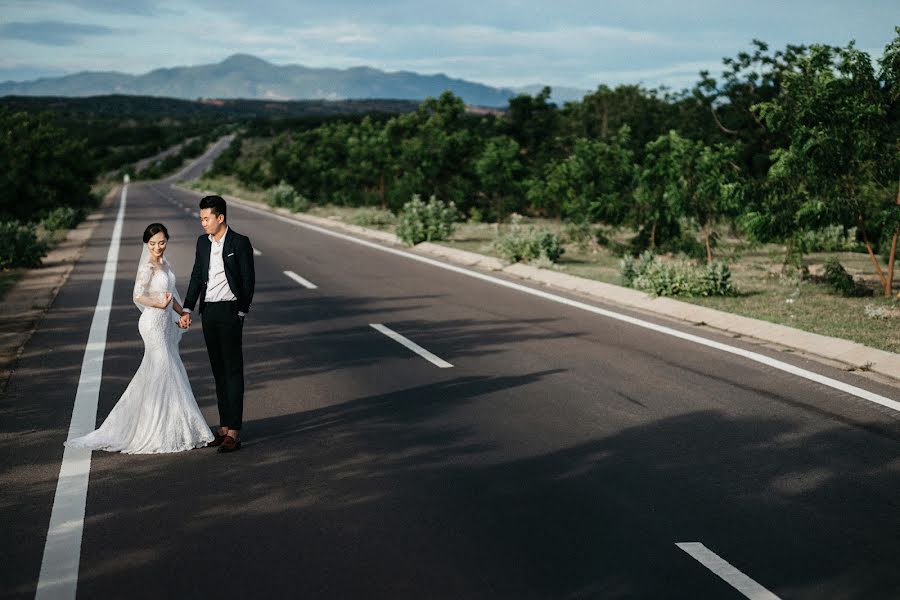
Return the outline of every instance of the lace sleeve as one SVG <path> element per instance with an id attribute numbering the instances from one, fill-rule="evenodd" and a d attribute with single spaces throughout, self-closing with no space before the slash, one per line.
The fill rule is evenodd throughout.
<path id="1" fill-rule="evenodd" d="M 153 267 L 148 262 L 139 268 L 136 277 L 133 295 L 135 301 L 147 304 L 150 299 L 149 296 L 149 287 L 153 274 Z"/>

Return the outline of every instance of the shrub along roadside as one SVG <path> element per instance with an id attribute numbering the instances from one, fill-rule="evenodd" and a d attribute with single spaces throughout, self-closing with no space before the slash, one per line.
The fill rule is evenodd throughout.
<path id="1" fill-rule="evenodd" d="M 561 239 L 559 235 L 548 230 L 531 227 L 524 229 L 517 227 L 512 230 L 499 235 L 493 243 L 493 248 L 509 262 L 534 261 L 542 259 L 551 263 L 556 263 L 564 252 Z"/>
<path id="2" fill-rule="evenodd" d="M 83 209 L 77 209 L 67 206 L 61 206 L 49 212 L 45 218 L 41 221 L 41 225 L 48 231 L 55 231 L 74 228 L 85 218 L 87 212 Z"/>
<path id="3" fill-rule="evenodd" d="M 32 224 L 23 224 L 17 221 L 5 221 L 0 223 L 0 270 L 24 267 L 29 268 L 40 266 L 41 258 L 45 256 L 48 248 L 46 242 L 39 240 L 37 235 L 36 226 Z"/>
<path id="4" fill-rule="evenodd" d="M 296 191 L 291 185 L 282 181 L 277 185 L 267 189 L 265 197 L 267 204 L 276 208 L 286 208 L 294 212 L 305 212 L 309 210 L 311 204 L 309 200 L 301 194 Z"/>
<path id="5" fill-rule="evenodd" d="M 861 289 L 856 283 L 852 275 L 850 275 L 836 257 L 828 257 L 824 265 L 824 282 L 830 287 L 831 291 L 840 295 L 847 297 L 852 297 L 866 295 L 866 290 Z"/>
<path id="6" fill-rule="evenodd" d="M 445 203 L 432 196 L 427 204 L 421 200 L 420 195 L 414 195 L 411 200 L 404 205 L 397 221 L 396 236 L 411 246 L 426 241 L 437 241 L 446 239 L 452 235 L 459 217 L 454 202 Z"/>
<path id="7" fill-rule="evenodd" d="M 21 268 L 34 268 L 41 266 L 41 260 L 47 253 L 65 234 L 69 230 L 74 228 L 85 219 L 89 211 L 89 207 L 59 206 L 47 212 L 39 222 L 23 222 L 16 220 L 0 221 L 0 271 Z M 93 205 L 97 207 L 111 187 L 101 184 L 97 189 L 91 192 Z"/>
<path id="8" fill-rule="evenodd" d="M 697 266 L 685 260 L 663 261 L 649 251 L 644 251 L 637 261 L 629 255 L 625 256 L 620 263 L 620 273 L 625 285 L 657 296 L 730 296 L 736 293 L 731 281 L 731 271 L 725 262 L 718 261 L 702 266 Z"/>

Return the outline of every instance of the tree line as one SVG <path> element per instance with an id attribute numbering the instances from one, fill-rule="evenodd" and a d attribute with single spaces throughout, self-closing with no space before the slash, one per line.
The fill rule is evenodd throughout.
<path id="1" fill-rule="evenodd" d="M 159 178 L 177 169 L 183 161 L 201 153 L 207 144 L 242 124 L 248 131 L 268 135 L 289 129 L 317 126 L 340 115 L 395 113 L 415 109 L 415 102 L 387 100 L 309 101 L 274 102 L 247 100 L 188 101 L 164 98 L 114 95 L 82 98 L 6 96 L 0 99 L 0 269 L 38 266 L 54 232 L 75 227 L 100 200 L 92 194 L 92 185 L 99 180 L 119 181 L 126 172 L 138 179 Z M 182 142 L 180 150 L 152 163 L 135 174 L 133 165 L 138 161 L 161 153 Z"/>
<path id="2" fill-rule="evenodd" d="M 717 78 L 703 71 L 694 88 L 680 92 L 636 86 L 601 87 L 581 100 L 559 107 L 549 101 L 550 91 L 512 98 L 504 115 L 469 114 L 462 100 L 449 93 L 422 102 L 413 113 L 336 120 L 273 132 L 272 142 L 262 145 L 254 138 L 261 130 L 246 134 L 216 163 L 215 172 L 235 175 L 246 184 L 268 188 L 284 181 L 315 202 L 359 206 L 379 206 L 397 211 L 415 195 L 451 201 L 470 219 L 502 221 L 513 213 L 557 218 L 579 225 L 602 224 L 632 228 L 631 250 L 683 251 L 713 261 L 717 229 L 724 225 L 756 241 L 785 243 L 787 261 L 800 259 L 809 232 L 834 225 L 855 233 L 881 279 L 885 294 L 891 294 L 900 216 L 900 34 L 900 27 L 877 63 L 852 43 L 845 46 L 791 45 L 777 51 L 757 40 L 749 51 L 724 60 L 724 73 Z"/>
<path id="3" fill-rule="evenodd" d="M 278 102 L 242 100 L 191 101 L 151 97 L 110 95 L 81 98 L 7 96 L 0 100 L 0 220 L 36 221 L 60 206 L 78 209 L 91 205 L 90 187 L 95 180 L 107 176 L 118 179 L 137 161 L 157 154 L 187 140 L 194 140 L 181 154 L 152 165 L 141 174 L 142 178 L 160 176 L 177 167 L 176 160 L 198 154 L 198 146 L 224 135 L 238 124 L 259 135 L 271 135 L 289 128 L 316 126 L 340 115 L 385 114 L 414 110 L 415 103 L 406 101 L 366 100 L 331 102 L 318 100 Z"/>

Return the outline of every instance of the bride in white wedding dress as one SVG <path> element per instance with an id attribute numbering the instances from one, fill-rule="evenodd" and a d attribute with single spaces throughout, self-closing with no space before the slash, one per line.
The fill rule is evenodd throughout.
<path id="1" fill-rule="evenodd" d="M 138 268 L 134 290 L 134 303 L 143 311 L 137 325 L 145 346 L 142 362 L 127 388 L 102 425 L 90 434 L 66 441 L 66 446 L 135 454 L 178 452 L 205 446 L 215 438 L 199 409 L 191 388 L 178 348 L 182 332 L 175 320 L 182 311 L 181 300 L 176 289 L 175 277 L 168 259 L 164 256 L 169 235 L 164 225 L 155 223 L 147 227 L 143 236 L 144 248 Z"/>

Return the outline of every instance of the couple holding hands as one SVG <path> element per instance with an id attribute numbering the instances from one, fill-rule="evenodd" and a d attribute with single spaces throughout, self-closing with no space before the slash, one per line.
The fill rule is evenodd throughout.
<path id="1" fill-rule="evenodd" d="M 219 196 L 205 196 L 200 203 L 200 222 L 205 233 L 198 238 L 195 259 L 185 300 L 181 302 L 171 264 L 165 254 L 170 234 L 162 223 L 152 223 L 144 231 L 142 254 L 138 266 L 132 300 L 141 311 L 138 328 L 145 347 L 142 362 L 127 388 L 102 425 L 92 433 L 66 441 L 66 446 L 129 453 L 169 453 L 207 446 L 216 446 L 221 453 L 235 452 L 241 448 L 240 431 L 242 427 L 244 384 L 242 342 L 243 322 L 252 302 L 255 284 L 253 248 L 250 239 L 228 228 L 226 202 Z M 179 353 L 181 334 L 191 325 L 198 300 L 204 336 L 215 383 L 220 421 L 216 428 L 210 429 L 200 412 Z"/>

